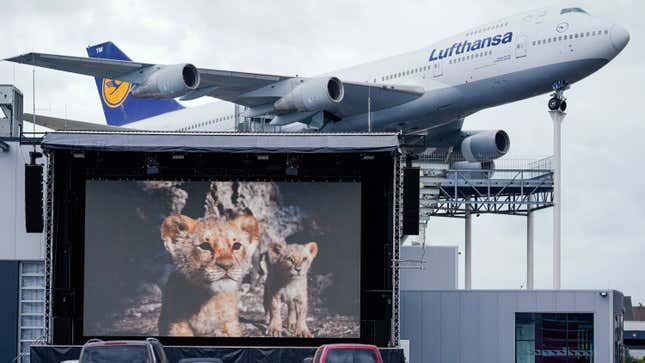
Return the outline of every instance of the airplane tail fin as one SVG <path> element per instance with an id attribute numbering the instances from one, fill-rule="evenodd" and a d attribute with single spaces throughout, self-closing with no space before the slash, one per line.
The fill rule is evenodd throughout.
<path id="1" fill-rule="evenodd" d="M 100 78 L 96 77 L 95 79 L 106 120 L 108 125 L 115 126 L 120 126 L 134 122 L 139 120 L 174 111 L 185 108 L 173 99 L 142 99 L 136 98 L 130 95 L 131 83 L 104 78 Z M 90 58 L 100 58 L 120 60 L 130 60 L 130 58 L 124 53 L 113 43 L 111 41 L 87 47 L 87 53 Z"/>

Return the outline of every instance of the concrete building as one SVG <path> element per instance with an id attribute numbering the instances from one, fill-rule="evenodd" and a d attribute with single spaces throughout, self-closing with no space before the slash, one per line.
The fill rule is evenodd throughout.
<path id="1" fill-rule="evenodd" d="M 623 294 L 617 291 L 597 290 L 519 291 L 503 290 L 454 290 L 450 291 L 402 291 L 401 296 L 401 335 L 402 339 L 410 339 L 410 363 L 469 363 L 474 362 L 489 363 L 520 363 L 542 361 L 537 357 L 559 357 L 558 362 L 598 362 L 617 363 L 624 354 L 622 342 L 623 322 Z"/>
<path id="2" fill-rule="evenodd" d="M 28 345 L 42 340 L 44 332 L 44 241 L 42 233 L 27 233 L 25 221 L 25 164 L 30 162 L 29 152 L 34 150 L 32 146 L 21 146 L 19 142 L 22 125 L 22 94 L 12 86 L 0 85 L 0 198 L 2 205 L 0 213 L 0 274 L 2 278 L 0 284 L 0 322 L 0 361 L 11 362 L 22 353 L 16 362 L 28 362 Z"/>

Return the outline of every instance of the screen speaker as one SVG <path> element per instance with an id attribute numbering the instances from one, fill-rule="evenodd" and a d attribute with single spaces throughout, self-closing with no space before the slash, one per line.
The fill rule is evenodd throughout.
<path id="1" fill-rule="evenodd" d="M 408 235 L 419 235 L 419 207 L 420 185 L 420 169 L 417 167 L 407 167 L 403 169 L 404 174 L 403 183 L 403 234 Z"/>
<path id="2" fill-rule="evenodd" d="M 26 230 L 27 233 L 43 233 L 43 165 L 25 165 L 25 208 Z"/>

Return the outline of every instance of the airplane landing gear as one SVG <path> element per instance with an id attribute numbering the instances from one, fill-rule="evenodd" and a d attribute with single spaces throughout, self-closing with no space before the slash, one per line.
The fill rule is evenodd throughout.
<path id="1" fill-rule="evenodd" d="M 556 81 L 552 86 L 554 93 L 550 94 L 552 96 L 548 102 L 548 108 L 553 111 L 558 110 L 562 112 L 566 111 L 567 105 L 566 99 L 563 94 L 565 90 L 569 89 L 569 85 L 564 81 Z"/>

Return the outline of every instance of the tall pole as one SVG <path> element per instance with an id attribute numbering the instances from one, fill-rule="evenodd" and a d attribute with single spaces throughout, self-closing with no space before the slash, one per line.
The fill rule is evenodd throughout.
<path id="1" fill-rule="evenodd" d="M 534 218 L 532 209 L 533 207 L 533 195 L 529 194 L 528 198 L 527 213 L 527 290 L 534 290 Z"/>
<path id="2" fill-rule="evenodd" d="M 472 220 L 471 207 L 469 201 L 471 200 L 467 197 L 465 200 L 466 205 L 465 206 L 465 290 L 471 290 L 472 272 Z"/>
<path id="3" fill-rule="evenodd" d="M 554 171 L 553 178 L 554 187 L 553 192 L 553 288 L 557 290 L 561 288 L 561 129 L 562 123 L 567 113 L 557 111 L 548 111 L 553 122 L 553 147 L 554 151 L 553 160 L 553 167 Z"/>
<path id="4" fill-rule="evenodd" d="M 368 132 L 371 132 L 371 88 L 368 84 L 368 96 L 367 100 L 368 114 Z"/>
<path id="5" fill-rule="evenodd" d="M 35 106 L 35 98 L 36 94 L 35 87 L 35 58 L 34 60 L 34 65 L 32 69 L 32 134 L 33 132 L 32 137 L 35 137 L 35 124 L 36 126 L 35 119 L 36 115 Z M 35 144 L 34 143 L 34 152 L 36 148 Z"/>

